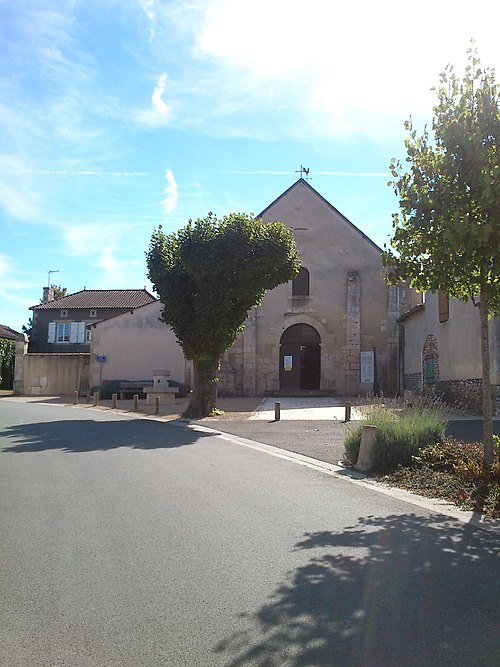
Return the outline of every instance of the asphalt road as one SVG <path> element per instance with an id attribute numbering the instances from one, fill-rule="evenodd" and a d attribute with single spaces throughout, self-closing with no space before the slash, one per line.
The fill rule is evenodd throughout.
<path id="1" fill-rule="evenodd" d="M 336 476 L 248 447 L 230 436 L 218 437 L 207 431 L 77 407 L 19 403 L 3 398 L 0 402 L 0 666 L 5 667 L 162 667 L 210 665 L 279 667 L 318 666 L 402 667 L 497 665 L 500 652 L 498 602 L 500 598 L 499 537 Z"/>

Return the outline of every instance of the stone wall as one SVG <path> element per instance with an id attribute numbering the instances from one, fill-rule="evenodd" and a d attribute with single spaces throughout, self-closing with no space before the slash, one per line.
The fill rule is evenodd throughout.
<path id="1" fill-rule="evenodd" d="M 69 395 L 76 391 L 81 395 L 86 395 L 89 390 L 89 372 L 90 354 L 79 353 L 75 354 L 26 354 L 27 346 L 24 342 L 18 342 L 16 348 L 16 353 L 14 377 L 14 393 L 18 395 L 37 396 L 48 396 Z"/>

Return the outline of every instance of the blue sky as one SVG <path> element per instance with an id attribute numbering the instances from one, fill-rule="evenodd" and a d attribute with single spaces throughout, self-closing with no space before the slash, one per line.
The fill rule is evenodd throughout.
<path id="1" fill-rule="evenodd" d="M 397 199 L 387 184 L 390 158 L 404 156 L 404 122 L 411 114 L 419 129 L 430 119 L 435 98 L 431 88 L 448 62 L 461 72 L 472 36 L 484 64 L 500 69 L 498 30 L 500 8 L 496 0 L 475 0 L 474 5 L 445 0 L 404 3 L 391 1 L 277 0 L 0 0 L 0 323 L 19 330 L 30 318 L 29 307 L 38 303 L 52 269 L 51 282 L 67 287 L 70 293 L 83 289 L 149 288 L 144 255 L 153 229 L 161 224 L 167 232 L 211 211 L 221 215 L 233 211 L 259 213 L 295 181 L 301 165 L 310 168 L 310 184 L 381 247 L 389 239 Z"/>

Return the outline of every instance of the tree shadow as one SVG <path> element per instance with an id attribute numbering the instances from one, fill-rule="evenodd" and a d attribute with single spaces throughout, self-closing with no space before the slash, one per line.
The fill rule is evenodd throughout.
<path id="1" fill-rule="evenodd" d="M 430 517 L 407 514 L 398 516 L 360 518 L 358 525 L 349 527 L 340 532 L 307 533 L 296 545 L 296 550 L 320 552 L 294 571 L 257 612 L 243 616 L 247 629 L 228 638 L 216 646 L 216 652 L 226 655 L 226 667 L 294 667 L 305 666 L 380 667 L 497 666 L 500 653 L 498 603 L 500 597 L 498 536 L 437 515 Z"/>
<path id="2" fill-rule="evenodd" d="M 177 425 L 148 420 L 97 421 L 90 419 L 66 420 L 13 425 L 0 432 L 0 437 L 11 439 L 16 444 L 6 447 L 1 451 L 12 453 L 38 452 L 58 449 L 68 453 L 80 453 L 92 451 L 105 451 L 123 447 L 144 450 L 166 448 L 175 448 L 193 444 L 205 437 L 209 437 L 210 433 L 205 433 Z"/>

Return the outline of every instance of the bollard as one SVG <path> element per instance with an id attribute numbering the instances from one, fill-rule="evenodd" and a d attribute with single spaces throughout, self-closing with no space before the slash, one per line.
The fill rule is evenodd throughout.
<path id="1" fill-rule="evenodd" d="M 136 411 L 138 410 L 138 394 L 134 394 L 133 397 L 133 410 Z"/>
<path id="2" fill-rule="evenodd" d="M 280 419 L 280 402 L 275 402 L 275 421 L 279 421 Z"/>
<path id="3" fill-rule="evenodd" d="M 73 403 L 74 405 L 78 404 L 78 391 L 74 391 L 73 394 Z"/>
<path id="4" fill-rule="evenodd" d="M 373 468 L 374 462 L 376 438 L 377 427 L 372 425 L 363 426 L 358 458 L 357 462 L 354 466 L 355 469 L 362 472 L 368 472 Z"/>
<path id="5" fill-rule="evenodd" d="M 94 393 L 94 406 L 98 406 L 99 400 L 99 391 L 98 391 Z"/>
<path id="6" fill-rule="evenodd" d="M 159 396 L 155 396 L 154 403 L 154 414 L 157 415 L 159 414 L 160 401 L 160 397 Z"/>
<path id="7" fill-rule="evenodd" d="M 114 410 L 116 408 L 117 404 L 117 393 L 113 393 L 112 396 L 112 402 L 111 406 Z"/>
<path id="8" fill-rule="evenodd" d="M 346 402 L 345 409 L 345 422 L 347 422 L 351 420 L 351 407 L 352 407 L 350 402 Z"/>

